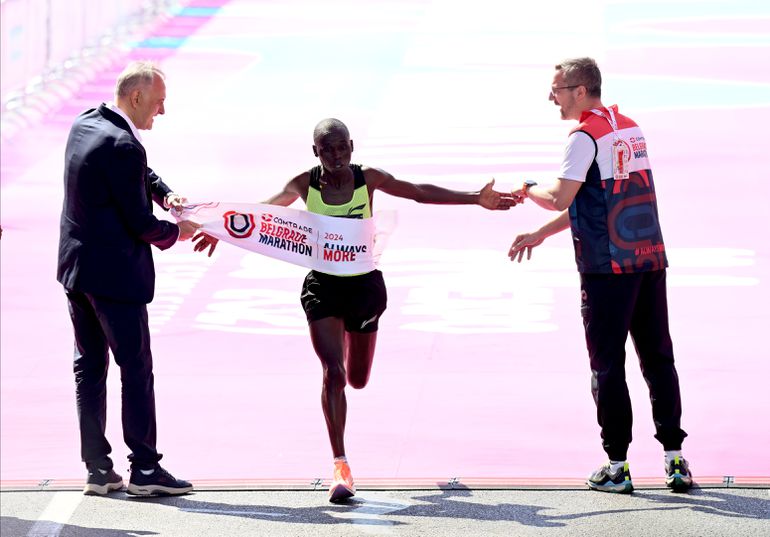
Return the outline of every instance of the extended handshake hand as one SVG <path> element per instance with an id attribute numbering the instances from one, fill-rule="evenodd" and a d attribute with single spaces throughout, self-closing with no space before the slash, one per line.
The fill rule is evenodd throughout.
<path id="1" fill-rule="evenodd" d="M 511 194 L 499 192 L 494 190 L 493 187 L 495 180 L 493 179 L 485 185 L 479 193 L 479 199 L 478 203 L 485 208 L 491 210 L 507 210 L 517 204 L 518 202 Z"/>
<path id="2" fill-rule="evenodd" d="M 527 198 L 527 196 L 525 188 L 520 188 L 522 189 L 515 190 L 511 192 L 511 196 L 514 201 L 514 204 L 520 204 L 524 202 Z"/>

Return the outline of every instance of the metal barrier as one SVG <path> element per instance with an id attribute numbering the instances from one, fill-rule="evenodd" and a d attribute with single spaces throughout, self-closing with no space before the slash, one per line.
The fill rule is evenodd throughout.
<path id="1" fill-rule="evenodd" d="M 16 129 L 38 113 L 44 113 L 45 103 L 57 98 L 49 90 L 54 86 L 67 85 L 67 80 L 80 78 L 96 68 L 107 59 L 139 39 L 152 24 L 180 8 L 184 2 L 180 0 L 0 0 L 0 100 L 3 114 L 2 123 L 3 139 L 9 138 Z"/>

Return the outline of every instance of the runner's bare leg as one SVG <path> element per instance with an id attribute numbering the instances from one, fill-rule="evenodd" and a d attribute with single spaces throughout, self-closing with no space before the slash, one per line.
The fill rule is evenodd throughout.
<path id="1" fill-rule="evenodd" d="M 334 457 L 345 456 L 344 437 L 347 409 L 347 404 L 344 390 L 346 385 L 346 373 L 344 363 L 345 332 L 342 318 L 328 317 L 319 320 L 310 322 L 309 326 L 311 339 L 315 351 L 321 362 L 323 371 L 322 398 L 322 407 Z"/>
<path id="2" fill-rule="evenodd" d="M 368 333 L 352 332 L 346 332 L 346 349 L 345 364 L 347 372 L 347 381 L 350 386 L 356 389 L 364 388 L 368 383 L 373 362 L 377 337 L 377 331 Z"/>
<path id="3" fill-rule="evenodd" d="M 376 342 L 377 332 L 363 333 L 345 331 L 343 322 L 340 318 L 329 317 L 309 323 L 311 340 L 322 365 L 323 370 L 322 405 L 334 457 L 345 456 L 344 438 L 347 410 L 347 403 L 344 389 L 348 382 L 355 389 L 363 388 L 368 382 L 373 360 Z"/>

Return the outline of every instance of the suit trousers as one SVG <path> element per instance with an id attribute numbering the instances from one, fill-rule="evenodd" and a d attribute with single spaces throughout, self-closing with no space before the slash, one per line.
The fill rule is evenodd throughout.
<path id="1" fill-rule="evenodd" d="M 665 269 L 632 274 L 581 274 L 581 309 L 592 375 L 592 392 L 597 409 L 597 420 L 600 426 L 604 449 L 611 460 L 619 461 L 626 460 L 628 448 L 632 439 L 632 410 L 625 373 L 625 347 L 629 332 L 634 344 L 643 376 L 648 387 L 657 439 L 662 443 L 665 450 L 681 449 L 682 441 L 688 435 L 680 428 L 681 406 L 679 379 L 674 362 L 673 347 L 669 331 Z"/>
<path id="2" fill-rule="evenodd" d="M 70 314 L 75 334 L 74 370 L 76 385 L 76 397 L 81 443 L 81 457 L 88 467 L 112 468 L 111 447 L 105 436 L 107 391 L 106 386 L 110 350 L 120 370 L 122 391 L 122 426 L 124 440 L 131 452 L 128 458 L 133 468 L 153 468 L 161 458 L 156 449 L 156 420 L 153 366 L 146 304 L 120 302 L 75 291 L 67 291 Z"/>

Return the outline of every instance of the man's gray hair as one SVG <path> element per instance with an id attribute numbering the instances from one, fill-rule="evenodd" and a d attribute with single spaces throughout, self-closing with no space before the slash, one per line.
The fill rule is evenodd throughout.
<path id="1" fill-rule="evenodd" d="M 133 61 L 120 74 L 116 82 L 115 93 L 116 97 L 127 97 L 135 90 L 152 85 L 156 76 L 165 79 L 165 75 L 156 64 L 150 61 Z"/>
<path id="2" fill-rule="evenodd" d="M 585 87 L 589 96 L 594 97 L 601 97 L 601 86 L 602 82 L 601 73 L 594 59 L 587 57 L 564 60 L 556 65 L 555 69 L 563 72 L 565 85 L 581 85 Z"/>

